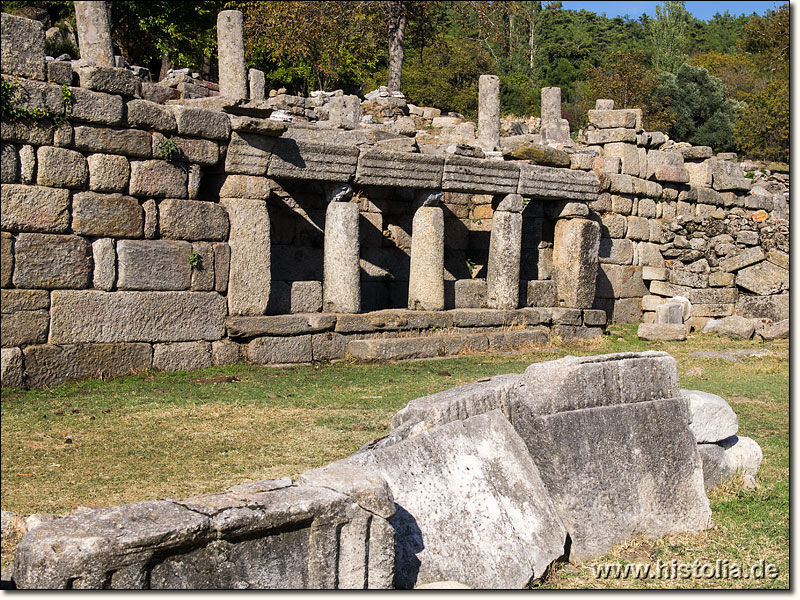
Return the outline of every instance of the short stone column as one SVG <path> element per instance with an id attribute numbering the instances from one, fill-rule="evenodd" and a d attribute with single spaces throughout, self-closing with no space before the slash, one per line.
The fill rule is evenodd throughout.
<path id="1" fill-rule="evenodd" d="M 478 142 L 484 150 L 493 151 L 499 149 L 500 135 L 500 77 L 493 75 L 481 75 L 479 79 L 478 134 Z"/>
<path id="2" fill-rule="evenodd" d="M 414 310 L 440 311 L 444 309 L 444 218 L 442 209 L 436 206 L 423 206 L 416 211 L 412 224 L 412 237 L 408 298 L 408 308 Z"/>
<path id="3" fill-rule="evenodd" d="M 491 234 L 487 272 L 487 307 L 494 309 L 517 309 L 519 302 L 519 280 L 522 236 L 522 221 L 523 197 L 517 194 L 508 194 L 494 211 Z"/>
<path id="4" fill-rule="evenodd" d="M 263 71 L 256 69 L 249 69 L 248 75 L 249 83 L 249 88 L 250 100 L 254 102 L 260 102 L 265 100 L 265 74 Z"/>
<path id="5" fill-rule="evenodd" d="M 555 227 L 553 253 L 553 276 L 556 286 L 557 301 L 560 306 L 571 308 L 591 308 L 594 302 L 599 259 L 600 228 L 597 222 L 580 218 L 558 220 Z"/>
<path id="6" fill-rule="evenodd" d="M 237 10 L 226 10 L 219 12 L 217 20 L 218 55 L 219 71 L 219 88 L 220 96 L 235 100 L 248 99 L 248 80 L 245 62 L 243 22 L 243 13 Z"/>
<path id="7" fill-rule="evenodd" d="M 346 313 L 360 313 L 360 275 L 359 208 L 357 204 L 349 202 L 331 202 L 326 211 L 324 238 L 323 308 L 323 312 Z"/>
<path id="8" fill-rule="evenodd" d="M 561 88 L 557 87 L 545 87 L 541 89 L 541 129 L 542 143 L 550 143 L 565 144 L 570 142 L 570 135 L 569 124 L 567 120 L 561 118 Z"/>
<path id="9" fill-rule="evenodd" d="M 110 19 L 108 1 L 74 1 L 79 48 L 81 59 L 81 64 L 108 67 L 114 67 L 114 56 L 110 30 Z"/>

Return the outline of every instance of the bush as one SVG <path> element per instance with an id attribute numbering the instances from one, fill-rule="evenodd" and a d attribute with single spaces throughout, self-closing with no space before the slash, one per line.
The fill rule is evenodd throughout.
<path id="1" fill-rule="evenodd" d="M 789 81 L 784 79 L 776 79 L 751 96 L 746 108 L 742 111 L 734 126 L 735 142 L 738 150 L 751 158 L 789 162 L 789 120 L 790 114 L 789 91 Z"/>

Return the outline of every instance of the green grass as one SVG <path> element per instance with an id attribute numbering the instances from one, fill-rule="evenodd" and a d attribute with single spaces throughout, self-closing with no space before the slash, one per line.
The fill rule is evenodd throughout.
<path id="1" fill-rule="evenodd" d="M 351 362 L 279 369 L 239 365 L 184 373 L 152 373 L 109 381 L 74 382 L 43 390 L 2 390 L 2 509 L 25 515 L 37 512 L 69 513 L 78 506 L 102 506 L 166 497 L 181 497 L 215 491 L 246 481 L 292 476 L 351 454 L 363 444 L 388 432 L 390 417 L 411 399 L 496 374 L 522 372 L 529 363 L 571 355 L 654 349 L 669 351 L 678 362 L 682 387 L 716 393 L 726 398 L 739 416 L 740 433 L 757 440 L 765 454 L 757 491 L 746 491 L 732 483 L 711 494 L 715 528 L 696 536 L 679 536 L 655 542 L 637 541 L 613 551 L 606 560 L 612 561 L 646 549 L 651 558 L 693 560 L 707 556 L 754 562 L 762 558 L 779 566 L 780 578 L 762 581 L 645 581 L 595 580 L 590 565 L 557 565 L 541 588 L 606 587 L 788 586 L 788 372 L 788 342 L 727 341 L 713 336 L 691 336 L 687 342 L 647 342 L 636 339 L 635 326 L 615 326 L 600 340 L 566 343 L 536 351 L 369 365 Z M 688 357 L 692 351 L 768 347 L 773 356 L 747 359 L 743 364 Z M 9 565 L 17 539 L 5 539 L 2 545 L 2 566 Z"/>

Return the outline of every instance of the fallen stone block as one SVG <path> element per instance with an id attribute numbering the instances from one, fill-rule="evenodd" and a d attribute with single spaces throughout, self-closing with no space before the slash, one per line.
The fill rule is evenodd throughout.
<path id="1" fill-rule="evenodd" d="M 755 325 L 754 320 L 745 318 L 738 315 L 733 315 L 719 320 L 715 319 L 710 320 L 702 329 L 702 333 L 715 333 L 721 337 L 729 337 L 733 339 L 749 339 L 753 336 L 755 329 Z"/>
<path id="2" fill-rule="evenodd" d="M 637 330 L 637 338 L 652 341 L 686 341 L 686 328 L 683 324 L 669 323 L 641 323 Z"/>
<path id="3" fill-rule="evenodd" d="M 390 446 L 360 452 L 346 461 L 374 468 L 389 484 L 397 511 L 390 521 L 395 531 L 396 556 L 394 586 L 405 589 L 442 580 L 457 580 L 473 588 L 520 588 L 543 574 L 551 562 L 563 554 L 566 533 L 524 444 L 500 411 L 492 411 L 482 415 L 436 427 Z"/>
<path id="4" fill-rule="evenodd" d="M 702 463 L 704 484 L 705 490 L 709 491 L 730 480 L 735 474 L 736 470 L 734 466 L 723 448 L 716 444 L 700 443 L 698 449 Z"/>
<path id="5" fill-rule="evenodd" d="M 773 321 L 780 321 L 789 318 L 789 293 L 778 294 L 780 295 L 768 296 L 751 296 L 741 295 L 736 303 L 735 313 L 747 318 L 767 318 Z"/>
<path id="6" fill-rule="evenodd" d="M 690 353 L 688 357 L 695 358 L 716 359 L 723 360 L 734 363 L 743 363 L 745 358 L 758 358 L 768 356 L 772 356 L 772 353 L 765 349 L 752 350 L 744 349 L 738 349 L 719 352 L 717 351 L 698 351 Z"/>
<path id="7" fill-rule="evenodd" d="M 789 319 L 784 319 L 760 330 L 759 333 L 764 340 L 789 339 L 789 328 L 790 324 Z"/>
<path id="8" fill-rule="evenodd" d="M 522 426 L 516 413 L 512 413 L 512 421 L 526 443 L 571 538 L 570 560 L 584 561 L 601 556 L 617 544 L 638 536 L 657 538 L 670 534 L 698 532 L 711 527 L 711 512 L 704 488 L 702 466 L 696 443 L 688 428 L 689 415 L 685 400 L 674 398 L 574 410 L 527 419 Z"/>
<path id="9" fill-rule="evenodd" d="M 735 435 L 738 430 L 738 418 L 727 402 L 719 396 L 705 392 L 693 390 L 681 390 L 681 397 L 688 400 L 691 419 L 690 428 L 698 443 L 715 443 Z"/>
<path id="10" fill-rule="evenodd" d="M 759 245 L 745 250 L 734 256 L 727 258 L 721 260 L 719 266 L 722 271 L 729 272 L 736 271 L 748 266 L 760 262 L 767 256 Z"/>
<path id="11" fill-rule="evenodd" d="M 724 449 L 727 458 L 733 466 L 735 470 L 755 477 L 759 471 L 763 458 L 763 453 L 758 443 L 748 437 L 739 437 L 735 435 L 718 443 L 718 445 Z"/>

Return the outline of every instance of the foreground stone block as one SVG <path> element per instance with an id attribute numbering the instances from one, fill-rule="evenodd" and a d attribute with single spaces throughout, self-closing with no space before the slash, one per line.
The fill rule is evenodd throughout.
<path id="1" fill-rule="evenodd" d="M 2 66 L 2 73 L 31 79 L 44 80 L 46 75 L 45 64 L 45 35 L 44 28 L 41 22 L 34 20 L 10 15 L 2 12 L 2 52 L 0 56 L 0 62 Z"/>
<path id="2" fill-rule="evenodd" d="M 155 344 L 153 348 L 153 368 L 168 372 L 185 371 L 206 368 L 212 366 L 211 344 L 207 342 L 183 342 L 163 344 Z"/>
<path id="3" fill-rule="evenodd" d="M 770 296 L 749 296 L 741 295 L 736 304 L 735 313 L 747 318 L 767 318 L 775 322 L 787 319 L 789 318 L 789 293 Z"/>
<path id="4" fill-rule="evenodd" d="M 705 491 L 709 491 L 734 477 L 736 470 L 732 462 L 728 457 L 724 449 L 720 446 L 715 444 L 702 443 L 698 445 L 698 449 L 702 462 Z"/>
<path id="5" fill-rule="evenodd" d="M 217 293 L 181 292 L 134 292 L 68 291 L 53 291 L 51 298 L 51 319 L 50 342 L 60 344 L 88 342 L 167 342 L 221 339 L 224 335 L 225 299 Z"/>
<path id="6" fill-rule="evenodd" d="M 525 441 L 559 514 L 567 527 L 572 543 L 569 554 L 571 560 L 584 561 L 601 556 L 617 544 L 637 536 L 656 538 L 675 533 L 698 532 L 711 527 L 711 512 L 704 488 L 702 467 L 695 440 L 688 428 L 689 415 L 685 399 L 665 399 L 568 411 L 536 418 L 526 423 L 523 431 L 515 421 L 515 427 Z"/>
<path id="7" fill-rule="evenodd" d="M 52 386 L 66 381 L 90 378 L 105 378 L 109 379 L 142 372 L 150 368 L 152 361 L 152 350 L 149 344 L 136 343 L 130 344 L 120 343 L 82 344 L 46 345 L 29 346 L 23 350 L 25 365 L 25 384 L 30 387 Z"/>
<path id="8" fill-rule="evenodd" d="M 300 589 L 390 587 L 393 574 L 393 534 L 385 518 L 361 507 L 365 499 L 373 499 L 372 504 L 388 505 L 385 486 L 367 479 L 358 488 L 358 500 L 333 489 L 351 490 L 355 485 L 328 479 L 324 486 L 294 485 L 287 479 L 240 484 L 222 492 L 180 500 L 158 500 L 89 511 L 52 521 L 29 532 L 21 542 L 15 560 L 15 580 L 19 588 L 211 589 L 274 588 Z"/>
<path id="9" fill-rule="evenodd" d="M 644 340 L 655 341 L 659 340 L 664 341 L 685 341 L 687 337 L 686 327 L 682 324 L 670 323 L 641 323 L 637 330 L 637 337 Z"/>
<path id="10" fill-rule="evenodd" d="M 260 336 L 291 336 L 332 330 L 336 323 L 336 315 L 330 314 L 311 314 L 280 315 L 270 316 L 231 316 L 226 321 L 228 336 L 236 338 L 250 338 Z"/>
<path id="11" fill-rule="evenodd" d="M 702 329 L 702 333 L 715 333 L 722 337 L 729 337 L 733 339 L 749 339 L 753 336 L 755 329 L 755 324 L 753 320 L 736 315 L 732 315 L 719 320 L 713 319 L 709 321 Z"/>
<path id="12" fill-rule="evenodd" d="M 690 428 L 698 443 L 713 443 L 721 441 L 736 434 L 738 430 L 738 418 L 727 402 L 719 396 L 705 392 L 693 390 L 681 390 L 681 396 L 688 400 L 691 419 Z"/>
<path id="13" fill-rule="evenodd" d="M 437 427 L 394 445 L 357 454 L 346 462 L 372 466 L 389 484 L 397 510 L 390 522 L 395 531 L 396 557 L 394 586 L 405 589 L 442 580 L 460 581 L 473 588 L 520 588 L 542 575 L 552 561 L 563 554 L 566 533 L 523 442 L 500 412 L 493 412 Z"/>
<path id="14" fill-rule="evenodd" d="M 20 348 L 3 348 L 0 351 L 0 384 L 4 387 L 22 387 L 24 384 L 24 371 L 22 361 L 22 353 Z"/>
<path id="15" fill-rule="evenodd" d="M 246 354 L 249 361 L 254 364 L 278 364 L 307 363 L 312 361 L 312 335 L 301 335 L 300 336 L 278 337 L 261 337 L 250 342 L 246 348 Z"/>
<path id="16" fill-rule="evenodd" d="M 69 205 L 70 195 L 69 190 L 16 184 L 3 184 L 0 188 L 0 201 L 2 208 L 0 220 L 3 230 L 28 232 L 57 233 L 66 232 L 69 226 Z"/>

